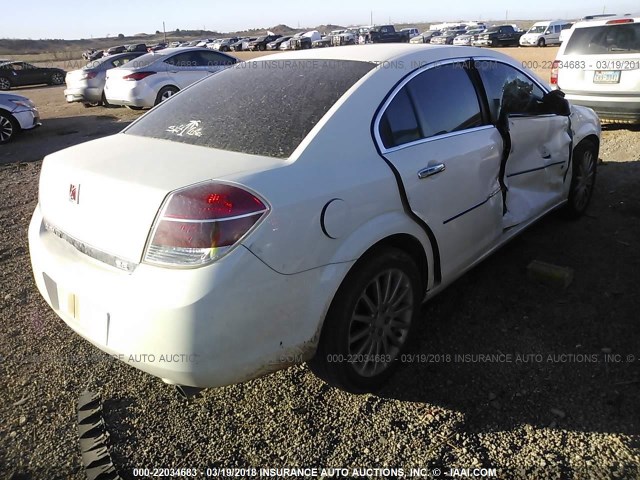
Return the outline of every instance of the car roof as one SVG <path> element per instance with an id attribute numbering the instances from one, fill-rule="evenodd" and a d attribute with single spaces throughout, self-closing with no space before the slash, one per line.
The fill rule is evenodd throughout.
<path id="1" fill-rule="evenodd" d="M 476 57 L 487 57 L 494 58 L 521 68 L 520 64 L 511 57 L 493 50 L 462 46 L 398 43 L 389 43 L 387 44 L 371 44 L 359 46 L 355 48 L 314 49 L 290 51 L 251 59 L 250 61 L 301 60 L 337 60 L 369 62 L 380 64 L 393 61 L 404 60 L 411 61 L 415 59 L 423 64 L 453 58 Z"/>
<path id="2" fill-rule="evenodd" d="M 631 19 L 633 22 L 628 23 L 640 23 L 640 13 L 637 14 L 629 15 L 621 15 L 592 19 L 581 21 L 574 23 L 574 28 L 579 28 L 599 26 L 606 25 L 610 22 L 618 20 L 627 20 Z"/>

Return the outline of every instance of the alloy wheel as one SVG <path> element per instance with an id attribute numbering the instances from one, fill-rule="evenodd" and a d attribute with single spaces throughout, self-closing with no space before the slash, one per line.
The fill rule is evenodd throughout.
<path id="1" fill-rule="evenodd" d="M 578 161 L 575 184 L 574 203 L 576 210 L 580 211 L 584 209 L 589 201 L 594 184 L 596 159 L 593 150 L 587 149 Z"/>
<path id="2" fill-rule="evenodd" d="M 14 132 L 14 127 L 12 123 L 9 118 L 0 115 L 0 142 L 4 143 L 8 141 L 13 136 Z"/>
<path id="3" fill-rule="evenodd" d="M 358 374 L 364 377 L 371 377 L 377 375 L 388 368 L 390 364 L 397 356 L 408 337 L 413 311 L 414 300 L 411 281 L 407 274 L 399 269 L 388 269 L 376 276 L 365 288 L 358 299 L 350 321 L 348 340 L 348 351 L 354 368 Z"/>

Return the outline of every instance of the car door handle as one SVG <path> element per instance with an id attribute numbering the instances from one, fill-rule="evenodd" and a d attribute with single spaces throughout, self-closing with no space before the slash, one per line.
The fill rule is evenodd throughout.
<path id="1" fill-rule="evenodd" d="M 445 165 L 441 163 L 440 163 L 423 169 L 418 172 L 418 177 L 419 179 L 423 179 L 442 172 L 445 170 Z"/>
<path id="2" fill-rule="evenodd" d="M 551 158 L 551 154 L 549 153 L 547 154 L 542 155 L 542 158 L 545 159 L 549 159 Z"/>

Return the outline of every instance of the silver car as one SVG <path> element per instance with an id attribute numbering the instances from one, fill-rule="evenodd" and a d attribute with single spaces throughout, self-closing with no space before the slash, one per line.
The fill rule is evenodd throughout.
<path id="1" fill-rule="evenodd" d="M 70 103 L 75 102 L 83 102 L 85 105 L 101 103 L 106 106 L 109 105 L 104 94 L 104 88 L 106 80 L 106 74 L 107 70 L 124 65 L 130 61 L 143 55 L 143 52 L 128 52 L 126 53 L 112 55 L 90 62 L 81 69 L 68 72 L 65 80 L 67 87 L 64 92 L 66 101 Z"/>
<path id="2" fill-rule="evenodd" d="M 26 97 L 9 93 L 0 93 L 0 144 L 5 144 L 9 142 L 22 130 L 26 130 L 34 128 L 41 125 L 39 113 L 33 102 Z"/>

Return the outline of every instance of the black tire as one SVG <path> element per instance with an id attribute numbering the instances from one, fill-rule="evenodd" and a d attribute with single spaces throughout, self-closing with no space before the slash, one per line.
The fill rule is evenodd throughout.
<path id="1" fill-rule="evenodd" d="M 361 259 L 349 273 L 336 293 L 324 323 L 317 351 L 309 366 L 316 375 L 332 385 L 354 393 L 374 391 L 380 388 L 397 368 L 399 357 L 409 340 L 411 328 L 417 316 L 423 296 L 419 272 L 415 263 L 404 251 L 394 248 L 380 248 Z M 372 356 L 382 357 L 381 361 L 376 361 Z"/>
<path id="2" fill-rule="evenodd" d="M 64 75 L 59 72 L 55 72 L 51 75 L 49 83 L 51 85 L 62 85 L 64 82 Z"/>
<path id="3" fill-rule="evenodd" d="M 540 47 L 545 47 L 546 45 L 545 39 L 544 38 L 540 38 L 537 43 L 537 46 Z"/>
<path id="4" fill-rule="evenodd" d="M 129 105 L 125 106 L 130 110 L 139 111 L 144 109 L 144 107 Z"/>
<path id="5" fill-rule="evenodd" d="M 108 108 L 112 107 L 112 106 L 108 101 L 106 98 L 104 91 L 103 90 L 100 103 L 103 107 Z"/>
<path id="6" fill-rule="evenodd" d="M 8 143 L 13 140 L 20 130 L 20 126 L 13 116 L 11 114 L 1 111 L 0 112 L 0 144 L 4 144 Z"/>
<path id="7" fill-rule="evenodd" d="M 261 51 L 266 51 L 266 45 L 264 45 L 260 44 L 258 50 Z"/>
<path id="8" fill-rule="evenodd" d="M 9 78 L 4 77 L 0 77 L 0 91 L 3 91 L 10 90 L 11 86 L 12 86 L 11 81 Z"/>
<path id="9" fill-rule="evenodd" d="M 155 101 L 155 105 L 157 105 L 163 101 L 166 100 L 179 91 L 178 87 L 172 86 L 165 86 L 159 91 Z"/>
<path id="10" fill-rule="evenodd" d="M 565 216 L 571 219 L 575 219 L 583 215 L 590 203 L 596 178 L 598 156 L 599 150 L 596 144 L 590 140 L 584 140 L 575 147 L 572 160 L 572 176 L 567 203 L 564 209 Z"/>

